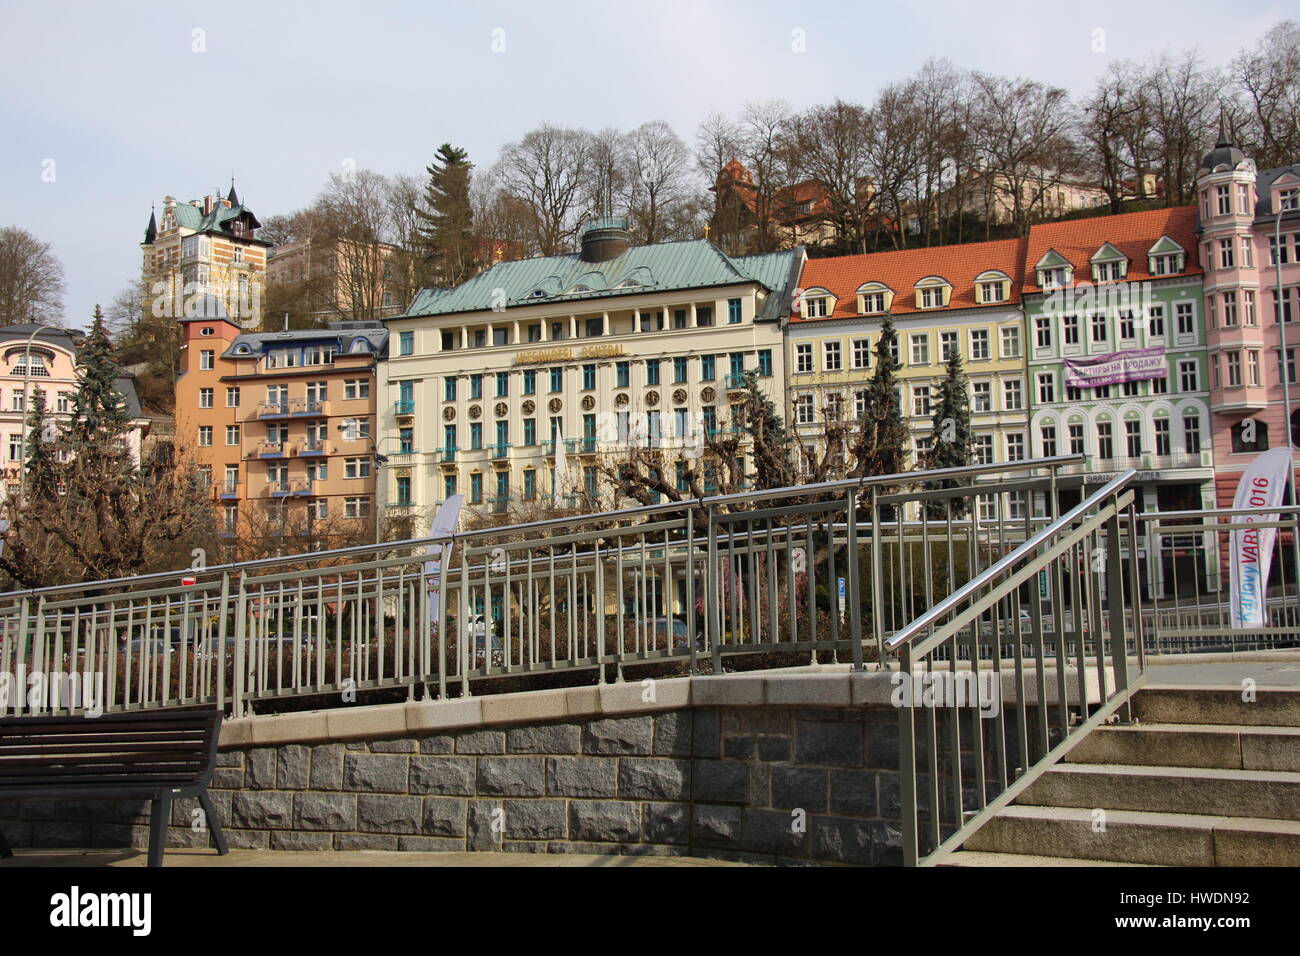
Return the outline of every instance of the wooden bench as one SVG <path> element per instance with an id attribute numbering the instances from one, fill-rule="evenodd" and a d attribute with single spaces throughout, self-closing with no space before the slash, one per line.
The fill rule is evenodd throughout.
<path id="1" fill-rule="evenodd" d="M 220 855 L 229 852 L 208 791 L 214 767 L 222 715 L 217 709 L 105 714 L 94 718 L 79 716 L 0 717 L 0 800 L 34 799 L 51 800 L 125 800 L 146 799 L 152 801 L 148 866 L 161 866 L 173 799 L 198 797 Z M 0 832 L 0 857 L 12 857 L 12 850 Z"/>

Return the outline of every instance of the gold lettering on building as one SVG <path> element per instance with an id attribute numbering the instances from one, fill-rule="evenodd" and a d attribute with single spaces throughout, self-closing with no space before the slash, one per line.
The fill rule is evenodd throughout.
<path id="1" fill-rule="evenodd" d="M 544 363 L 569 360 L 571 356 L 571 350 L 567 348 L 553 348 L 527 351 L 516 353 L 513 364 L 529 364 Z"/>

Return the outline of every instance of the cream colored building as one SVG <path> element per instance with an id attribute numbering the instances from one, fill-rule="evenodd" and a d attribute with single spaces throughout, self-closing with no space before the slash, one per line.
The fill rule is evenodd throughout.
<path id="1" fill-rule="evenodd" d="M 387 460 L 379 491 L 389 517 L 410 515 L 423 522 L 449 494 L 465 494 L 467 508 L 484 514 L 516 512 L 584 498 L 584 507 L 610 507 L 616 504 L 596 472 L 600 456 L 619 455 L 635 444 L 666 451 L 665 459 L 700 453 L 702 431 L 727 424 L 729 396 L 736 396 L 745 371 L 756 370 L 762 390 L 780 405 L 784 379 L 781 325 L 804 258 L 802 249 L 742 258 L 728 257 L 706 239 L 634 247 L 621 220 L 601 220 L 586 229 L 581 253 L 502 262 L 458 287 L 420 292 L 406 314 L 386 321 L 390 334 L 388 360 L 380 365 L 379 453 Z"/>

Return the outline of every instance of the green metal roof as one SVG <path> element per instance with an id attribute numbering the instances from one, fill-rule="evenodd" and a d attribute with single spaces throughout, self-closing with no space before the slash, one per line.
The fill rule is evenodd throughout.
<path id="1" fill-rule="evenodd" d="M 180 227 L 202 233 L 226 233 L 225 224 L 238 218 L 246 212 L 252 217 L 255 224 L 260 227 L 260 223 L 252 212 L 242 205 L 227 207 L 219 204 L 209 213 L 205 215 L 201 209 L 189 203 L 177 202 L 173 208 L 177 222 Z"/>
<path id="2" fill-rule="evenodd" d="M 759 256 L 730 258 L 708 240 L 689 240 L 632 247 L 613 259 L 596 263 L 584 262 L 577 253 L 520 260 L 499 263 L 461 285 L 446 289 L 423 289 L 400 318 L 441 315 L 541 303 L 578 302 L 621 296 L 758 282 L 771 292 L 785 292 L 796 279 L 803 256 L 802 248 Z M 788 296 L 774 295 L 763 305 L 777 310 Z"/>

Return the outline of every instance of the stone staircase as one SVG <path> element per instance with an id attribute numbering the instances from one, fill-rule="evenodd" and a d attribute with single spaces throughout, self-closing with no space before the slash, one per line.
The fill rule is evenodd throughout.
<path id="1" fill-rule="evenodd" d="M 1243 701 L 1240 685 L 1207 687 L 1148 686 L 1134 696 L 1135 725 L 1106 725 L 1090 733 L 1062 762 L 1048 770 L 1011 805 L 991 819 L 943 864 L 954 866 L 1077 866 L 1081 865 L 1300 866 L 1300 690 L 1258 688 L 1254 702 Z"/>

